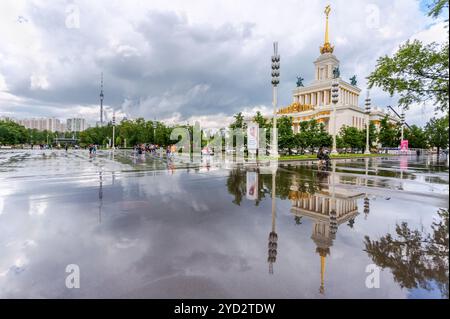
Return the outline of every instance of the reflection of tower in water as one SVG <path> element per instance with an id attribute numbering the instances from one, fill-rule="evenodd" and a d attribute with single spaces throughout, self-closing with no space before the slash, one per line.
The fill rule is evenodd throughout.
<path id="1" fill-rule="evenodd" d="M 269 273 L 273 275 L 273 265 L 276 261 L 278 240 L 278 236 L 276 232 L 276 207 L 275 203 L 276 187 L 276 171 L 272 173 L 272 228 L 270 234 L 269 232 L 268 253 Z"/>
<path id="2" fill-rule="evenodd" d="M 364 199 L 364 212 L 365 218 L 366 220 L 368 216 L 370 211 L 370 206 L 369 201 L 370 201 L 367 194 L 366 195 Z"/>
<path id="3" fill-rule="evenodd" d="M 103 178 L 102 171 L 99 171 L 99 194 L 98 192 L 99 204 L 98 211 L 99 223 L 101 223 L 101 217 L 103 202 Z"/>
<path id="4" fill-rule="evenodd" d="M 319 293 L 325 294 L 325 274 L 326 258 L 330 253 L 330 249 L 336 237 L 338 226 L 355 218 L 358 213 L 357 200 L 363 197 L 364 193 L 356 193 L 340 187 L 336 182 L 335 165 L 333 165 L 333 172 L 327 172 L 322 177 L 321 183 L 325 187 L 313 193 L 299 191 L 298 183 L 294 181 L 289 194 L 289 198 L 292 204 L 291 212 L 297 217 L 307 217 L 313 221 L 313 229 L 311 238 L 314 242 L 316 246 L 316 252 L 320 257 L 320 284 Z"/>
<path id="5" fill-rule="evenodd" d="M 364 209 L 363 211 L 365 216 L 364 219 L 367 219 L 368 215 L 370 211 L 369 206 L 369 199 L 367 191 L 364 198 Z M 369 162 L 369 158 L 366 158 L 365 161 L 365 186 L 367 189 L 368 185 L 368 174 Z"/>

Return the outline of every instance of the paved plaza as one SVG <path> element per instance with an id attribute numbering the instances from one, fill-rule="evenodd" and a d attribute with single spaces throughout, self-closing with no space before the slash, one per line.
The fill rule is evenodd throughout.
<path id="1" fill-rule="evenodd" d="M 438 264 L 425 265 L 429 271 L 422 273 L 423 267 L 419 260 L 402 260 L 385 242 L 398 237 L 397 226 L 424 234 L 432 233 L 432 224 L 437 222 L 442 208 L 448 208 L 448 158 L 428 156 L 397 156 L 382 158 L 335 160 L 329 170 L 319 171 L 315 162 L 280 162 L 276 168 L 256 163 L 216 163 L 213 158 L 191 165 L 174 161 L 170 162 L 147 155 L 134 157 L 131 151 L 100 151 L 93 158 L 84 150 L 1 150 L 0 159 L 0 298 L 35 297 L 79 298 L 219 298 L 441 298 L 448 289 L 448 273 Z M 80 289 L 68 289 L 65 284 L 67 265 L 78 265 L 80 273 Z M 380 269 L 377 287 L 368 287 L 367 279 L 372 265 Z M 411 249 L 422 249 L 411 242 Z M 426 258 L 427 251 L 420 252 Z"/>

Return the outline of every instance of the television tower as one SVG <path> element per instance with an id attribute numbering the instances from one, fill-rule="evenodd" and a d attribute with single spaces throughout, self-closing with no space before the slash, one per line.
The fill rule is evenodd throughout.
<path id="1" fill-rule="evenodd" d="M 103 71 L 101 74 L 101 83 L 100 100 L 100 126 L 103 126 L 103 100 L 104 96 L 103 89 Z"/>

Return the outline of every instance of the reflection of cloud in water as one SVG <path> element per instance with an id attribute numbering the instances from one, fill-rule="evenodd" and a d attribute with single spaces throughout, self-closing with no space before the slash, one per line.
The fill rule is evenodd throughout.
<path id="1" fill-rule="evenodd" d="M 29 201 L 30 204 L 29 215 L 38 215 L 36 216 L 44 215 L 46 211 L 48 206 L 47 199 L 47 195 L 31 195 Z"/>
<path id="2" fill-rule="evenodd" d="M 257 205 L 243 196 L 239 206 L 232 202 L 234 198 L 227 190 L 228 172 L 217 175 L 186 173 L 180 170 L 174 175 L 158 175 L 126 173 L 119 173 L 113 185 L 110 174 L 103 173 L 102 220 L 98 222 L 99 184 L 98 176 L 89 177 L 89 183 L 80 182 L 83 178 L 66 176 L 63 187 L 51 179 L 40 180 L 38 189 L 33 179 L 16 179 L 18 192 L 0 196 L 4 201 L 4 212 L 0 217 L 0 297 L 52 297 L 67 298 L 82 297 L 195 298 L 199 297 L 268 298 L 318 298 L 321 272 L 320 256 L 316 252 L 317 245 L 311 237 L 317 223 L 314 219 L 302 218 L 302 225 L 295 224 L 290 197 L 292 180 L 285 177 L 285 183 L 277 176 L 277 197 L 284 192 L 286 197 L 276 198 L 277 216 L 278 252 L 274 277 L 267 274 L 267 235 L 271 228 L 271 200 L 269 196 L 260 199 Z M 418 198 L 422 203 L 407 201 L 392 193 L 389 201 L 370 195 L 370 213 L 365 221 L 363 215 L 364 199 L 357 199 L 358 213 L 353 228 L 347 227 L 347 220 L 343 219 L 326 260 L 325 277 L 326 297 L 361 298 L 406 297 L 407 291 L 401 290 L 388 270 L 381 273 L 381 289 L 367 289 L 364 284 L 366 278 L 365 267 L 372 262 L 363 249 L 363 235 L 379 236 L 407 212 L 410 222 L 429 224 L 434 203 Z M 81 289 L 70 291 L 64 287 L 65 267 L 70 263 L 79 264 L 82 274 Z M 307 192 L 312 187 L 303 187 L 311 181 L 307 174 L 314 170 L 298 171 L 299 191 Z M 271 187 L 270 175 L 267 181 L 261 176 L 261 189 Z M 332 228 L 318 229 L 326 237 Z M 302 211 L 309 206 L 297 205 Z M 0 180 L 0 193 L 3 188 L 4 182 Z M 230 187 L 239 191 L 246 187 Z M 29 216 L 31 210 L 38 216 Z M 15 263 L 20 258 L 25 262 Z"/>

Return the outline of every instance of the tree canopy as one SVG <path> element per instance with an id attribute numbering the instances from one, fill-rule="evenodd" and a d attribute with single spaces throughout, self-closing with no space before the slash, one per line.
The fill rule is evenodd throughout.
<path id="1" fill-rule="evenodd" d="M 425 127 L 425 130 L 428 141 L 428 144 L 432 147 L 436 147 L 439 153 L 440 149 L 449 147 L 449 119 L 448 114 L 447 116 L 439 119 L 433 118 L 429 121 Z"/>
<path id="2" fill-rule="evenodd" d="M 449 111 L 449 41 L 441 45 L 434 43 L 428 44 L 424 44 L 418 40 L 413 40 L 401 45 L 399 49 L 392 57 L 386 56 L 379 58 L 375 69 L 368 77 L 369 88 L 375 86 L 379 87 L 388 92 L 392 95 L 396 93 L 400 95 L 399 105 L 403 107 L 408 108 L 411 104 L 429 102 L 437 107 L 435 108 L 447 112 Z M 435 18 L 437 18 L 445 8 L 448 8 L 449 0 L 434 0 L 430 7 L 429 15 Z"/>

